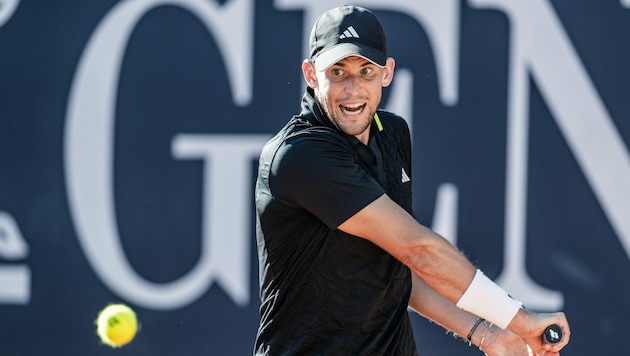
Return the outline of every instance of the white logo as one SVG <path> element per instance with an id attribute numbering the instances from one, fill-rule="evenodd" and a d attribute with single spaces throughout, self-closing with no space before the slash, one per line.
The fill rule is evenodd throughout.
<path id="1" fill-rule="evenodd" d="M 349 26 L 339 37 L 340 39 L 351 38 L 360 38 L 359 34 L 356 31 L 353 27 L 354 26 Z"/>
<path id="2" fill-rule="evenodd" d="M 410 182 L 410 179 L 408 175 L 404 169 L 403 167 L 402 169 L 401 182 L 404 183 Z"/>

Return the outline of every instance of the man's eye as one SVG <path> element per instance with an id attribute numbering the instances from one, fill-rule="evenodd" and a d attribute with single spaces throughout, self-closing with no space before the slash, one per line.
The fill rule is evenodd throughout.
<path id="1" fill-rule="evenodd" d="M 372 71 L 372 69 L 370 68 L 363 68 L 361 72 L 363 75 L 367 75 L 371 73 Z"/>
<path id="2" fill-rule="evenodd" d="M 338 76 L 342 75 L 344 73 L 339 69 L 333 69 L 333 75 Z"/>

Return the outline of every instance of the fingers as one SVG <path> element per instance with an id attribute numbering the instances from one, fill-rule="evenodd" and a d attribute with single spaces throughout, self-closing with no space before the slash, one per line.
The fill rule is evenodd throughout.
<path id="1" fill-rule="evenodd" d="M 561 349 L 568 344 L 570 337 L 570 329 L 565 314 L 561 312 L 554 313 L 532 313 L 530 314 L 536 322 L 537 325 L 534 326 L 530 329 L 531 333 L 525 338 L 527 343 L 532 347 L 532 349 L 537 351 L 538 355 L 551 356 L 559 355 Z M 549 327 L 549 326 L 554 324 L 561 329 L 554 328 L 549 339 L 559 342 L 551 344 L 546 341 L 545 342 L 544 333 Z"/>
<path id="2" fill-rule="evenodd" d="M 542 347 L 549 351 L 544 355 L 551 356 L 559 355 L 559 351 L 568 344 L 570 337 L 570 330 L 567 322 L 565 317 L 564 322 L 560 326 L 562 333 L 562 338 L 558 343 L 554 344 L 544 343 Z M 564 314 L 561 315 L 564 317 Z"/>

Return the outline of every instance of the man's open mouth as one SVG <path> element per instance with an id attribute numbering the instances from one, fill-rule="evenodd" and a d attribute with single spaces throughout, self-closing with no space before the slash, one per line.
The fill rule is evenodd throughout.
<path id="1" fill-rule="evenodd" d="M 339 106 L 342 112 L 346 115 L 352 116 L 360 114 L 362 112 L 366 105 L 364 102 L 363 104 L 343 105 Z"/>

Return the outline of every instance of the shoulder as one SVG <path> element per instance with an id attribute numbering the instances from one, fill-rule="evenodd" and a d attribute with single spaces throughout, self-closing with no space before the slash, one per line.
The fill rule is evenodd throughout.
<path id="1" fill-rule="evenodd" d="M 329 127 L 313 125 L 298 118 L 293 119 L 275 136 L 266 144 L 262 151 L 261 160 L 269 164 L 276 173 L 280 170 L 311 170 L 315 163 L 324 163 L 334 159 L 347 159 L 352 157 L 352 148 L 349 142 L 343 134 Z"/>
<path id="2" fill-rule="evenodd" d="M 321 127 L 314 127 L 306 130 L 302 130 L 289 135 L 278 148 L 278 156 L 284 165 L 289 165 L 303 169 L 310 169 L 315 167 L 319 164 L 325 165 L 331 161 L 347 159 L 353 157 L 353 151 L 352 147 L 346 138 L 338 132 L 329 128 Z"/>

